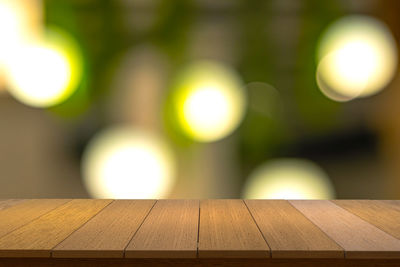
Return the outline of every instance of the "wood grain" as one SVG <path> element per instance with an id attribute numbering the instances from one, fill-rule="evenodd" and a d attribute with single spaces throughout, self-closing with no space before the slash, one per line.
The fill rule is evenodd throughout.
<path id="1" fill-rule="evenodd" d="M 400 200 L 379 200 L 379 201 L 391 206 L 393 208 L 400 210 Z"/>
<path id="2" fill-rule="evenodd" d="M 337 205 L 345 209 L 361 218 L 366 221 L 374 225 L 387 233 L 399 239 L 400 239 L 400 209 L 396 209 L 385 203 L 381 201 L 367 200 L 335 200 L 331 202 L 333 202 Z"/>
<path id="3" fill-rule="evenodd" d="M 8 199 L 4 200 L 0 200 L 0 210 L 3 210 L 16 205 L 25 201 L 27 200 L 24 199 Z"/>
<path id="4" fill-rule="evenodd" d="M 116 200 L 106 207 L 83 226 L 54 248 L 52 252 L 52 257 L 77 258 L 122 258 L 124 255 L 124 250 L 128 243 L 131 239 L 156 201 L 154 200 Z"/>
<path id="5" fill-rule="evenodd" d="M 321 229 L 337 243 L 345 249 L 345 258 L 400 258 L 400 240 L 395 238 L 342 208 L 327 200 L 291 200 L 290 203 L 300 211 Z"/>
<path id="6" fill-rule="evenodd" d="M 226 258 L 266 258 L 270 257 L 270 250 L 262 235 L 250 214 L 246 206 L 242 200 L 203 200 L 200 204 L 200 216 L 199 239 L 198 249 L 199 257 L 207 258 L 213 258 L 217 257 Z"/>
<path id="7" fill-rule="evenodd" d="M 31 222 L 0 238 L 0 257 L 50 257 L 50 250 L 67 237 L 74 231 L 91 218 L 107 205 L 113 200 L 84 200 L 76 199 L 62 205 Z M 9 209 L 3 211 L 11 210 Z"/>
<path id="8" fill-rule="evenodd" d="M 125 253 L 125 257 L 146 258 L 195 258 L 197 254 L 197 243 L 199 212 L 199 200 L 158 200 L 149 214 L 127 247 Z"/>
<path id="9" fill-rule="evenodd" d="M 245 202 L 271 249 L 271 254 L 272 258 L 344 258 L 344 250 L 339 246 L 315 225 L 285 200 L 246 200 Z"/>
<path id="10" fill-rule="evenodd" d="M 63 204 L 71 200 L 63 199 L 58 199 L 54 200 L 48 199 L 35 199 L 33 200 L 28 200 L 13 206 L 6 209 L 0 210 L 0 237 L 1 237 L 22 226 L 41 216 Z"/>
<path id="11" fill-rule="evenodd" d="M 320 200 L 301 201 L 269 200 L 134 200 L 82 200 L 38 199 L 36 200 L 0 200 L 0 259 L 0 263 L 7 258 L 25 258 L 28 265 L 35 265 L 32 257 L 40 257 L 69 266 L 73 260 L 79 260 L 83 264 L 96 259 L 98 264 L 103 264 L 100 260 L 127 260 L 127 264 L 155 263 L 174 258 L 188 265 L 209 263 L 219 265 L 224 264 L 228 261 L 245 263 L 244 259 L 261 261 L 271 266 L 304 262 L 305 266 L 315 260 L 326 266 L 336 261 L 351 267 L 354 260 L 375 259 L 376 264 L 400 262 L 400 201 L 390 200 L 375 201 L 369 200 L 324 201 Z"/>

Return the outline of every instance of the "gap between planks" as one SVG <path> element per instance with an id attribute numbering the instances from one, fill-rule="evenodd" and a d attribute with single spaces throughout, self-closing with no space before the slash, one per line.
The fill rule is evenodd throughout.
<path id="1" fill-rule="evenodd" d="M 8 234 L 21 228 L 35 220 L 36 220 L 59 207 L 72 201 L 71 199 L 58 199 L 54 200 L 48 199 L 32 199 L 20 202 L 15 205 L 9 206 L 5 209 L 0 211 L 0 217 L 5 225 L 0 223 L 0 238 Z M 46 209 L 46 205 L 48 209 L 47 211 L 39 211 L 37 215 L 33 211 L 34 208 L 37 208 L 36 204 L 40 204 L 42 209 Z M 13 219 L 8 222 L 7 217 L 11 217 Z M 16 219 L 13 215 L 18 215 Z"/>
<path id="2" fill-rule="evenodd" d="M 267 245 L 269 249 L 270 258 L 272 258 L 272 251 L 271 247 L 268 242 L 266 238 L 260 228 L 260 227 L 254 217 L 254 216 L 250 210 L 245 200 L 242 200 L 248 211 L 253 220 L 253 221 L 256 225 L 259 231 Z"/>
<path id="3" fill-rule="evenodd" d="M 157 199 L 152 206 L 149 211 L 146 215 L 142 222 L 141 222 L 139 226 L 136 230 L 134 234 L 133 234 L 131 238 L 124 248 L 123 253 L 123 257 L 126 258 L 126 250 L 129 245 L 131 242 L 133 238 L 134 238 L 138 231 L 142 226 L 147 217 L 149 216 L 150 212 L 151 212 L 158 201 Z"/>
<path id="4" fill-rule="evenodd" d="M 51 257 L 52 248 L 58 244 L 84 223 L 89 220 L 113 200 L 92 200 L 74 199 L 67 202 L 46 213 L 32 221 L 9 233 L 0 238 L 0 256 L 5 257 Z M 52 200 L 55 202 L 58 200 Z"/>
<path id="5" fill-rule="evenodd" d="M 344 249 L 346 258 L 382 258 L 400 258 L 400 241 L 392 236 L 366 221 L 328 200 L 290 200 L 290 203 L 318 226 L 324 232 Z"/>
<path id="6" fill-rule="evenodd" d="M 199 200 L 174 200 L 159 200 L 155 205 L 125 250 L 125 257 L 128 258 L 197 258 L 197 239 L 199 208 Z"/>
<path id="7" fill-rule="evenodd" d="M 370 255 L 351 251 L 350 255 L 344 255 L 346 258 L 363 257 L 384 257 L 398 257 L 396 252 L 387 254 L 385 256 L 385 252 L 391 252 L 389 251 L 369 251 Z M 62 240 L 55 245 L 50 251 L 50 256 L 52 256 L 53 249 L 76 232 L 83 227 L 100 214 L 105 209 L 115 201 L 112 200 L 73 231 Z M 246 202 L 247 201 L 241 200 L 250 216 L 253 223 L 254 223 L 266 244 L 269 249 L 270 258 L 271 256 L 272 250 L 267 238 L 264 235 L 259 224 L 255 218 L 253 213 Z M 292 201 L 287 201 L 289 205 L 301 213 L 303 216 L 335 242 L 338 243 L 337 238 L 333 238 L 322 225 L 309 218 L 306 213 L 294 205 L 293 205 Z M 369 225 L 395 238 L 391 235 L 376 225 L 348 210 L 335 203 L 335 201 L 325 201 L 344 211 L 340 214 L 350 214 L 356 217 L 360 220 Z M 201 234 L 200 231 L 201 226 L 200 224 L 202 216 L 202 212 L 201 205 L 198 205 L 197 220 L 197 227 L 196 254 L 196 258 L 199 258 Z M 123 257 L 125 257 L 126 249 L 138 233 L 158 202 L 158 200 L 156 200 L 147 213 L 123 250 Z M 49 210 L 45 213 L 31 220 L 9 232 L 6 235 L 19 229 L 34 221 L 38 220 L 44 216 L 58 208 L 71 202 L 73 200 L 65 200 L 65 202 Z M 30 200 L 26 200 L 0 211 L 5 211 L 28 202 Z M 312 201 L 317 204 L 320 201 Z M 347 248 L 343 251 L 346 254 Z M 297 203 L 302 201 L 293 201 Z M 272 200 L 265 200 L 266 202 Z"/>
<path id="8" fill-rule="evenodd" d="M 281 258 L 344 258 L 343 248 L 341 247 L 317 226 L 313 223 L 299 211 L 295 208 L 286 200 L 244 200 L 248 208 L 271 250 L 271 257 L 276 259 Z"/>
<path id="9" fill-rule="evenodd" d="M 238 199 L 215 199 L 211 200 L 202 200 L 200 204 L 201 212 L 199 232 L 199 243 L 198 250 L 200 258 L 270 258 L 270 249 L 263 236 L 257 226 L 243 201 Z"/>
<path id="10" fill-rule="evenodd" d="M 113 203 L 114 203 L 115 200 L 113 200 L 105 206 L 97 213 L 93 216 L 90 218 L 80 226 L 77 228 L 67 236 L 61 241 L 52 248 L 50 252 L 50 257 L 53 257 L 54 249 L 62 243 L 71 236 L 85 225 L 95 217 L 99 214 L 107 207 Z"/>

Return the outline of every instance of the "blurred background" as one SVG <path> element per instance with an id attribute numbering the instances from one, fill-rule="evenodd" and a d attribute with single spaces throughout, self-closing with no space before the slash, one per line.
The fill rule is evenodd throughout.
<path id="1" fill-rule="evenodd" d="M 400 197 L 400 82 L 398 67 L 398 42 L 400 35 L 400 2 L 393 0 L 256 0 L 252 1 L 212 0 L 120 0 L 106 1 L 84 0 L 0 0 L 0 198 L 263 198 L 308 199 L 353 198 L 389 199 Z"/>

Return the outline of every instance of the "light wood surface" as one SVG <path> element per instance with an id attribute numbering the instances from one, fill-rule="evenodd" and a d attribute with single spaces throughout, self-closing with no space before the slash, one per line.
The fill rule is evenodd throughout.
<path id="1" fill-rule="evenodd" d="M 199 257 L 208 258 L 216 258 L 214 257 L 227 258 L 231 257 L 235 258 L 244 257 L 266 258 L 270 257 L 270 251 L 268 246 L 248 210 L 246 206 L 242 200 L 203 200 L 200 204 L 200 214 L 199 237 L 198 251 Z"/>
<path id="2" fill-rule="evenodd" d="M 400 240 L 400 209 L 393 208 L 388 204 L 382 201 L 364 200 L 335 200 L 334 203 L 339 206 L 356 215 L 366 221 L 374 225 L 389 234 Z"/>
<path id="3" fill-rule="evenodd" d="M 197 244 L 199 213 L 199 200 L 158 200 L 138 231 L 134 236 L 126 249 L 125 254 L 126 258 L 196 258 L 197 254 Z"/>
<path id="4" fill-rule="evenodd" d="M 393 208 L 398 209 L 400 210 L 400 200 L 379 200 L 380 201 L 378 202 L 382 202 L 386 204 L 389 205 Z M 374 201 L 378 201 L 378 200 L 372 200 Z"/>
<path id="5" fill-rule="evenodd" d="M 27 200 L 24 199 L 8 199 L 4 200 L 0 200 L 0 210 L 3 210 L 16 205 L 25 201 Z"/>
<path id="6" fill-rule="evenodd" d="M 61 265 L 70 267 L 75 263 L 81 266 L 88 264 L 92 266 L 107 265 L 106 262 L 118 262 L 118 266 L 126 266 L 146 264 L 181 263 L 181 266 L 223 265 L 227 262 L 241 266 L 251 259 L 262 267 L 262 261 L 268 266 L 318 266 L 313 264 L 318 262 L 319 266 L 357 266 L 368 263 L 372 266 L 400 266 L 400 201 L 392 200 L 289 200 L 152 200 L 35 199 L 31 200 L 0 200 L 0 257 L 0 266 L 37 266 L 39 262 L 45 266 Z M 9 261 L 15 259 L 22 258 L 27 260 L 15 261 Z"/>
<path id="7" fill-rule="evenodd" d="M 96 214 L 113 200 L 81 200 L 77 199 L 68 202 L 60 206 L 40 217 L 27 224 L 0 238 L 0 257 L 49 257 L 52 248 L 53 248 L 67 237 L 74 231 Z M 4 210 L 5 212 L 12 208 Z"/>
<path id="8" fill-rule="evenodd" d="M 272 200 L 268 201 L 260 200 L 246 200 L 245 202 L 254 218 L 259 228 L 270 246 L 272 258 L 344 258 L 344 254 L 343 249 L 339 246 L 323 232 L 289 203 L 287 200 Z"/>
<path id="9" fill-rule="evenodd" d="M 41 216 L 63 204 L 69 201 L 65 199 L 57 199 L 53 200 L 49 199 L 38 199 L 34 200 L 29 200 L 24 202 L 18 203 L 20 205 L 15 205 L 3 210 L 0 210 L 0 237 L 1 237 L 22 226 Z"/>
<path id="10" fill-rule="evenodd" d="M 127 245 L 155 203 L 155 200 L 116 200 L 96 215 L 88 222 L 72 234 L 53 249 L 52 257 L 77 258 L 122 258 L 124 255 L 124 250 Z"/>
<path id="11" fill-rule="evenodd" d="M 331 202 L 327 200 L 291 200 L 290 203 L 301 212 L 321 229 L 338 244 L 345 249 L 346 258 L 400 258 L 400 240 L 397 239 L 353 214 Z"/>

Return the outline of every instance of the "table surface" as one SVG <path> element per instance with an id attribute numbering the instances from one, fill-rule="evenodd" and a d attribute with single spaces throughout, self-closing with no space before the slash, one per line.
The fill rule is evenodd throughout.
<path id="1" fill-rule="evenodd" d="M 0 199 L 0 257 L 7 258 L 21 257 L 62 258 L 266 258 L 373 259 L 400 259 L 400 200 L 220 200 L 119 200 L 85 199 Z"/>

